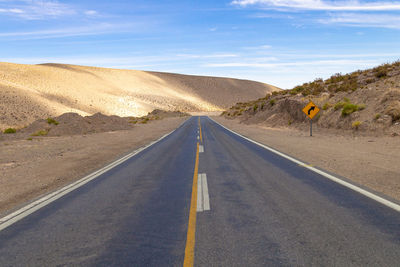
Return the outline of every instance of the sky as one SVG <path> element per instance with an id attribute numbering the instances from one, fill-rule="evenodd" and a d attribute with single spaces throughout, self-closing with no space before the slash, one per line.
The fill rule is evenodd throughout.
<path id="1" fill-rule="evenodd" d="M 165 0 L 161 1 L 147 0 L 143 1 L 131 0 L 73 0 L 69 1 L 31 0 L 0 0 L 0 61 L 29 64 L 37 64 L 50 62 L 105 67 L 239 78 L 260 81 L 286 89 L 319 78 L 327 78 L 336 73 L 346 73 L 375 66 L 400 59 L 400 1 L 379 1 L 277 0 Z"/>

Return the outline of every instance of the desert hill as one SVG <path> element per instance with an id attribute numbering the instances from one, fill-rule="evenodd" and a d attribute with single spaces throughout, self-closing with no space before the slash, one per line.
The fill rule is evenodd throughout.
<path id="1" fill-rule="evenodd" d="M 314 124 L 321 129 L 332 130 L 338 132 L 349 131 L 360 134 L 390 134 L 395 136 L 400 134 L 400 60 L 391 64 L 385 64 L 371 69 L 345 74 L 336 74 L 325 80 L 319 79 L 296 87 L 292 89 L 272 93 L 263 98 L 247 102 L 239 102 L 223 113 L 226 118 L 236 118 L 247 124 L 260 124 L 273 127 L 286 127 L 302 129 L 308 129 L 309 120 L 301 109 L 311 100 L 322 109 L 313 120 Z"/>
<path id="2" fill-rule="evenodd" d="M 38 119 L 58 116 L 64 113 L 74 112 L 84 116 L 91 115 L 99 112 L 106 115 L 129 116 L 143 116 L 155 109 L 170 110 L 180 110 L 185 112 L 198 111 L 221 111 L 239 101 L 246 101 L 264 96 L 268 93 L 280 89 L 267 84 L 251 81 L 226 78 L 209 77 L 129 70 L 125 70 L 58 64 L 27 65 L 8 63 L 0 63 L 0 129 L 11 127 L 21 128 Z"/>

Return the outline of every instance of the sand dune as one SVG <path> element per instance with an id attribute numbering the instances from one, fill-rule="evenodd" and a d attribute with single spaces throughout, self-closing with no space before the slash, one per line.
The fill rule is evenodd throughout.
<path id="1" fill-rule="evenodd" d="M 186 112 L 195 111 L 216 111 L 225 109 L 240 101 L 246 101 L 264 96 L 269 92 L 280 89 L 270 85 L 252 81 L 224 78 L 195 76 L 131 70 L 123 70 L 81 66 L 56 64 L 27 65 L 8 63 L 0 63 L 0 129 L 11 127 L 23 127 L 37 119 L 60 115 L 67 112 L 75 112 L 81 115 L 89 115 L 99 112 L 107 115 L 130 116 L 142 116 L 155 109 L 174 110 L 178 109 Z"/>

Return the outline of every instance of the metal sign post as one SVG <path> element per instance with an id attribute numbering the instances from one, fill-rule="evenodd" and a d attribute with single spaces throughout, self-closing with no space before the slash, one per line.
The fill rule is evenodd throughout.
<path id="1" fill-rule="evenodd" d="M 312 121 L 313 117 L 321 110 L 311 101 L 301 110 L 309 117 L 310 121 L 310 136 L 312 136 Z"/>

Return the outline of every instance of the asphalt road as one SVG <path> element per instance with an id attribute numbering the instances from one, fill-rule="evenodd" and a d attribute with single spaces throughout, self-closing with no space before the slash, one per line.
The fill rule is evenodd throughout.
<path id="1" fill-rule="evenodd" d="M 273 153 L 226 130 L 206 117 L 202 117 L 200 131 L 197 117 L 192 117 L 169 136 L 95 179 L 0 231 L 0 266 L 56 266 L 60 265 L 97 266 L 182 266 L 183 262 L 197 266 L 397 266 L 400 262 L 400 213 Z M 190 234 L 196 235 L 193 240 L 194 258 L 187 255 Z"/>

